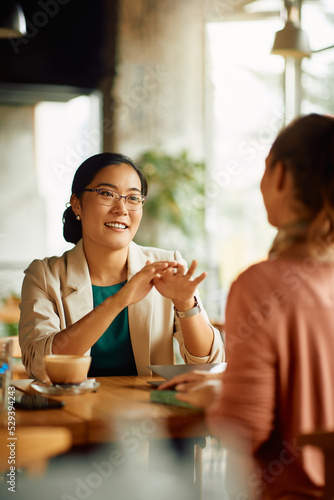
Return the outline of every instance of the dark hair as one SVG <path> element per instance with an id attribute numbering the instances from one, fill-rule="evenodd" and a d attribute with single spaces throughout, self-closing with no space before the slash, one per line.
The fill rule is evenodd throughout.
<path id="1" fill-rule="evenodd" d="M 101 153 L 90 157 L 83 162 L 78 168 L 74 176 L 72 187 L 72 195 L 75 194 L 79 199 L 85 188 L 91 183 L 95 176 L 99 171 L 107 166 L 114 165 L 118 165 L 123 163 L 131 166 L 137 173 L 141 182 L 141 193 L 146 196 L 148 189 L 147 181 L 141 169 L 129 158 L 123 155 L 115 153 Z M 76 244 L 82 237 L 82 231 L 81 222 L 77 220 L 71 206 L 68 206 L 64 212 L 63 217 L 63 234 L 66 241 Z"/>
<path id="2" fill-rule="evenodd" d="M 334 242 L 334 117 L 315 113 L 296 118 L 285 128 L 279 133 L 270 150 L 273 162 L 280 160 L 292 174 L 296 197 L 301 202 L 307 213 L 307 217 L 310 222 L 308 234 L 308 240 L 314 242 L 319 239 L 327 245 Z"/>

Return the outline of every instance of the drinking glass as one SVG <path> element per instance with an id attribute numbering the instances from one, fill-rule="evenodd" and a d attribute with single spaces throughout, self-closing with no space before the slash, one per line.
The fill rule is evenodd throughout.
<path id="1" fill-rule="evenodd" d="M 8 406 L 8 387 L 10 386 L 12 378 L 12 339 L 8 338 L 0 338 L 0 413 L 7 410 Z"/>

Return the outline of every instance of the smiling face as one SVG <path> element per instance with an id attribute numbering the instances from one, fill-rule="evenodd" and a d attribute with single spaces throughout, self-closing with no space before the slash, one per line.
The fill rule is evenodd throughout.
<path id="1" fill-rule="evenodd" d="M 102 205 L 99 201 L 99 196 L 97 192 L 90 192 L 84 191 L 79 199 L 73 194 L 71 201 L 72 209 L 76 215 L 80 215 L 82 227 L 82 234 L 84 246 L 104 248 L 108 250 L 115 251 L 127 248 L 137 232 L 142 216 L 142 208 L 136 211 L 130 210 L 126 207 L 124 197 L 112 206 Z M 119 165 L 112 165 L 102 168 L 96 175 L 90 184 L 86 186 L 87 189 L 104 188 L 115 191 L 121 195 L 137 194 L 141 194 L 141 181 L 136 171 L 129 165 L 123 163 Z"/>

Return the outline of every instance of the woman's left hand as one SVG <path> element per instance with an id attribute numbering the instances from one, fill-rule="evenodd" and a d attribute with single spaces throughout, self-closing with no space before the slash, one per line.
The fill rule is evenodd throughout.
<path id="1" fill-rule="evenodd" d="M 169 269 L 164 272 L 163 271 L 159 277 L 154 278 L 153 283 L 157 290 L 165 297 L 171 299 L 178 310 L 182 311 L 193 308 L 194 302 L 194 294 L 197 287 L 206 277 L 207 273 L 203 273 L 195 279 L 191 279 L 197 266 L 197 262 L 193 260 L 187 272 L 185 272 L 185 266 L 182 264 L 178 264 L 176 268 L 171 270 Z"/>

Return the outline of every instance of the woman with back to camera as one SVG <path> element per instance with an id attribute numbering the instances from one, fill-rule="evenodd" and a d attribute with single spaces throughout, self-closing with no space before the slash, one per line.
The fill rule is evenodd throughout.
<path id="1" fill-rule="evenodd" d="M 70 204 L 64 213 L 64 238 L 76 246 L 59 257 L 54 257 L 33 261 L 25 272 L 23 284 L 19 333 L 23 362 L 30 376 L 45 380 L 43 356 L 50 354 L 92 354 L 92 361 L 89 376 L 149 374 L 148 364 L 173 364 L 173 335 L 177 338 L 183 359 L 189 364 L 221 362 L 223 357 L 223 346 L 219 332 L 211 326 L 201 304 L 196 287 L 205 279 L 205 273 L 192 280 L 197 265 L 194 260 L 187 271 L 179 252 L 139 246 L 132 242 L 140 223 L 147 192 L 147 182 L 141 170 L 126 156 L 110 153 L 100 153 L 84 161 L 75 173 Z"/>
<path id="2" fill-rule="evenodd" d="M 226 443 L 229 437 L 225 429 L 235 429 L 234 437 L 242 438 L 255 464 L 255 470 L 245 476 L 245 490 L 234 487 L 231 497 L 238 500 L 251 498 L 247 488 L 253 491 L 255 498 L 292 500 L 322 498 L 324 481 L 323 459 L 319 450 L 298 448 L 297 436 L 320 430 L 334 431 L 334 333 L 333 329 L 334 317 L 334 117 L 311 114 L 297 119 L 280 132 L 270 150 L 261 184 L 261 188 L 269 222 L 279 229 L 267 261 L 253 265 L 241 274 L 231 286 L 226 309 L 227 371 L 215 381 L 212 375 L 205 376 L 200 372 L 168 381 L 161 389 L 172 387 L 187 393 L 177 396 L 182 400 L 206 407 L 208 423 L 213 433 Z"/>

